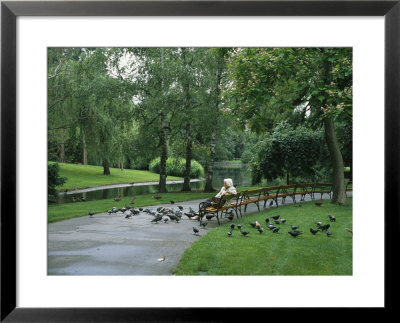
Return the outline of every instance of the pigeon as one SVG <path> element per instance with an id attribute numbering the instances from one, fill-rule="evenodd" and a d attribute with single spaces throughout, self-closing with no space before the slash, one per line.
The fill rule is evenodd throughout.
<path id="1" fill-rule="evenodd" d="M 249 222 L 249 223 L 254 229 L 256 226 L 256 222 Z"/>
<path id="2" fill-rule="evenodd" d="M 186 215 L 189 219 L 193 219 L 191 218 L 194 217 L 194 214 L 186 213 L 183 214 Z"/>
<path id="3" fill-rule="evenodd" d="M 107 213 L 110 214 L 113 212 L 110 210 L 108 210 Z"/>
<path id="4" fill-rule="evenodd" d="M 204 227 L 202 228 L 205 228 L 207 226 L 208 222 L 201 222 L 200 225 Z"/>
<path id="5" fill-rule="evenodd" d="M 122 199 L 119 197 L 114 197 L 114 201 L 120 201 Z"/>
<path id="6" fill-rule="evenodd" d="M 128 210 L 130 210 L 132 207 L 128 205 L 127 205 L 124 207 Z"/>
<path id="7" fill-rule="evenodd" d="M 237 224 L 237 227 L 240 231 L 242 226 L 241 224 Z"/>
<path id="8" fill-rule="evenodd" d="M 230 225 L 232 231 L 235 227 L 235 224 L 233 223 Z"/>
<path id="9" fill-rule="evenodd" d="M 332 235 L 332 232 L 328 230 L 326 230 L 326 234 L 328 237 Z"/>
<path id="10" fill-rule="evenodd" d="M 130 219 L 132 218 L 132 214 L 127 214 L 125 217 L 125 218 Z"/>
<path id="11" fill-rule="evenodd" d="M 273 229 L 272 230 L 273 233 L 277 233 L 280 229 L 281 228 L 276 227 Z"/>
<path id="12" fill-rule="evenodd" d="M 157 212 L 161 212 L 164 208 L 160 206 L 160 207 L 157 208 Z"/>
<path id="13" fill-rule="evenodd" d="M 181 210 L 182 212 L 183 208 L 182 206 L 178 206 L 179 210 Z"/>
<path id="14" fill-rule="evenodd" d="M 249 234 L 249 232 L 241 230 L 240 231 L 243 236 L 247 236 L 245 235 Z"/>
<path id="15" fill-rule="evenodd" d="M 264 232 L 264 229 L 260 227 L 260 228 L 257 229 L 260 234 Z"/>
<path id="16" fill-rule="evenodd" d="M 285 223 L 286 221 L 286 219 L 281 218 L 280 221 L 281 223 Z"/>
<path id="17" fill-rule="evenodd" d="M 323 204 L 320 202 L 316 202 L 315 205 L 317 206 L 321 206 Z"/>
<path id="18" fill-rule="evenodd" d="M 281 216 L 279 215 L 275 215 L 277 216 L 272 216 L 272 219 L 277 220 L 279 220 L 277 219 Z"/>
<path id="19" fill-rule="evenodd" d="M 268 224 L 267 227 L 271 230 L 272 230 L 276 227 L 272 224 Z"/>
<path id="20" fill-rule="evenodd" d="M 169 216 L 168 218 L 167 216 L 163 218 L 163 220 L 166 224 L 169 220 Z"/>
<path id="21" fill-rule="evenodd" d="M 159 223 L 157 222 L 162 220 L 162 215 L 157 215 L 151 222 Z"/>
<path id="22" fill-rule="evenodd" d="M 265 221 L 268 225 L 269 222 L 269 218 L 266 218 Z"/>
<path id="23" fill-rule="evenodd" d="M 158 200 L 162 198 L 162 196 L 156 195 L 158 196 L 153 196 L 153 198 Z"/>
<path id="24" fill-rule="evenodd" d="M 92 210 L 90 210 L 88 214 L 91 218 L 94 214 Z"/>
<path id="25" fill-rule="evenodd" d="M 139 215 L 140 213 L 140 211 L 135 209 L 132 209 L 130 210 L 133 215 Z"/>
<path id="26" fill-rule="evenodd" d="M 140 211 L 142 212 L 144 209 L 140 207 L 139 210 Z"/>
<path id="27" fill-rule="evenodd" d="M 112 212 L 115 213 L 119 210 L 114 206 L 112 209 Z"/>
<path id="28" fill-rule="evenodd" d="M 165 261 L 166 257 L 167 256 L 163 256 L 163 257 L 158 259 L 159 262 L 164 261 Z"/>
<path id="29" fill-rule="evenodd" d="M 325 231 L 329 229 L 330 228 L 330 224 L 327 224 L 322 226 L 319 228 L 323 231 Z"/>
<path id="30" fill-rule="evenodd" d="M 329 215 L 328 216 L 330 220 L 330 222 L 335 222 L 336 220 L 335 216 Z"/>
<path id="31" fill-rule="evenodd" d="M 227 232 L 228 237 L 231 237 L 232 235 L 232 230 L 231 230 Z"/>
<path id="32" fill-rule="evenodd" d="M 177 216 L 171 214 L 167 216 L 169 216 L 169 217 L 172 221 L 176 221 L 177 220 Z"/>
<path id="33" fill-rule="evenodd" d="M 294 230 L 298 229 L 299 226 L 291 225 L 291 229 Z"/>
<path id="34" fill-rule="evenodd" d="M 193 214 L 196 212 L 192 209 L 193 208 L 189 206 L 189 213 Z"/>
<path id="35" fill-rule="evenodd" d="M 175 204 L 175 203 L 172 199 L 170 202 L 171 204 Z"/>
<path id="36" fill-rule="evenodd" d="M 292 237 L 296 237 L 301 234 L 302 234 L 302 231 L 290 231 L 288 232 Z"/>
<path id="37" fill-rule="evenodd" d="M 127 209 L 123 207 L 124 208 L 121 208 L 122 213 L 124 213 L 128 210 Z"/>
<path id="38" fill-rule="evenodd" d="M 319 227 L 323 226 L 322 225 L 322 222 L 315 222 L 315 224 Z"/>
<path id="39" fill-rule="evenodd" d="M 199 231 L 199 229 L 195 227 L 193 227 L 193 232 L 194 230 L 195 235 L 198 235 Z"/>
<path id="40" fill-rule="evenodd" d="M 130 204 L 134 204 L 135 203 L 135 199 L 137 198 L 134 198 L 129 201 Z"/>
<path id="41" fill-rule="evenodd" d="M 261 226 L 259 222 L 257 220 L 256 222 L 256 226 L 257 228 L 261 228 Z"/>
<path id="42" fill-rule="evenodd" d="M 353 234 L 353 231 L 351 229 L 347 228 L 344 229 L 351 234 Z"/>
<path id="43" fill-rule="evenodd" d="M 278 220 L 274 220 L 275 224 L 280 224 L 280 221 Z"/>
<path id="44" fill-rule="evenodd" d="M 321 230 L 317 230 L 310 228 L 310 232 L 314 235 L 319 231 Z"/>

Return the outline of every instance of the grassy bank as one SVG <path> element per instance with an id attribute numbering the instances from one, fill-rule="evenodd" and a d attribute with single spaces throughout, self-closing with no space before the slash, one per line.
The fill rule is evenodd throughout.
<path id="1" fill-rule="evenodd" d="M 111 175 L 103 175 L 103 167 L 99 166 L 95 166 L 78 164 L 59 163 L 60 169 L 60 176 L 68 178 L 65 184 L 57 188 L 59 190 L 71 190 L 81 188 L 85 188 L 106 185 L 123 183 L 159 181 L 159 174 L 154 173 L 142 170 L 121 169 L 117 168 L 110 168 Z M 182 180 L 181 177 L 168 176 L 166 180 Z"/>
<path id="2" fill-rule="evenodd" d="M 301 208 L 290 205 L 270 209 L 235 220 L 219 227 L 209 230 L 200 229 L 200 234 L 205 235 L 186 250 L 174 273 L 178 275 L 352 275 L 352 236 L 344 228 L 352 228 L 352 199 L 349 197 L 347 206 L 332 205 L 327 199 L 322 201 L 323 205 L 318 207 L 312 202 L 303 203 Z M 278 225 L 281 229 L 277 234 L 267 229 L 265 219 L 278 214 L 288 222 Z M 325 224 L 330 223 L 332 236 L 328 237 L 324 232 L 319 232 L 315 235 L 310 234 L 310 228 L 316 228 L 315 222 L 321 221 Z M 289 236 L 290 225 L 298 225 L 303 234 L 295 238 Z M 249 222 L 259 221 L 265 231 L 261 234 L 250 226 Z M 246 237 L 242 236 L 236 226 L 239 222 L 243 225 L 242 229 L 250 232 Z M 232 222 L 236 225 L 231 237 L 226 236 Z M 336 222 L 329 222 L 328 214 L 336 216 Z"/>

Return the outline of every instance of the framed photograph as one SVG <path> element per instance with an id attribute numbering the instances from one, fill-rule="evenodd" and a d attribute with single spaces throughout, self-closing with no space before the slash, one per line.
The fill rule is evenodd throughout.
<path id="1" fill-rule="evenodd" d="M 228 320 L 249 307 L 263 315 L 270 309 L 321 308 L 378 308 L 391 309 L 393 305 L 388 292 L 394 286 L 387 283 L 393 279 L 388 261 L 395 252 L 391 239 L 398 234 L 399 105 L 400 1 L 167 1 L 2 1 L 1 6 L 1 169 L 1 320 L 7 322 L 41 321 L 62 322 L 82 322 L 90 320 L 119 322 L 132 321 L 195 321 L 210 320 L 209 314 L 226 316 L 222 320 Z M 48 240 L 47 167 L 52 145 L 48 140 L 48 118 L 49 92 L 59 95 L 57 88 L 48 86 L 48 71 L 58 72 L 57 57 L 60 48 L 78 49 L 84 55 L 75 60 L 97 54 L 86 48 L 114 48 L 114 57 L 122 54 L 121 48 L 152 48 L 156 50 L 178 48 L 274 48 L 282 50 L 286 48 L 350 48 L 352 74 L 353 112 L 352 152 L 354 156 L 352 224 L 356 231 L 351 244 L 352 260 L 349 272 L 334 274 L 240 275 L 145 275 L 132 276 L 99 271 L 90 276 L 72 267 L 64 274 L 53 267 L 49 270 L 49 247 Z M 72 233 L 67 227 L 60 229 L 63 241 L 67 242 Z M 161 51 L 159 64 L 164 64 L 165 53 Z M 282 52 L 273 53 L 278 58 L 286 55 Z M 339 254 L 344 250 L 328 251 Z"/>

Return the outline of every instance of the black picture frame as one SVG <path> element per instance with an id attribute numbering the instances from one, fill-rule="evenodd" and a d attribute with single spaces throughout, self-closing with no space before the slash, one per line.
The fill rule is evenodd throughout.
<path id="1" fill-rule="evenodd" d="M 17 133 L 16 122 L 16 20 L 18 16 L 385 16 L 385 156 L 384 200 L 385 221 L 379 225 L 385 225 L 385 310 L 390 310 L 395 306 L 389 297 L 390 291 L 398 286 L 398 277 L 389 273 L 391 257 L 397 255 L 395 244 L 389 241 L 399 233 L 399 140 L 400 82 L 400 1 L 319 1 L 276 1 L 261 0 L 257 1 L 80 1 L 67 2 L 51 1 L 2 1 L 1 6 L 1 287 L 1 322 L 84 322 L 88 321 L 107 322 L 149 321 L 158 322 L 173 321 L 177 322 L 196 321 L 228 321 L 239 313 L 241 309 L 216 308 L 211 311 L 198 308 L 33 308 L 17 308 L 16 303 L 17 298 L 16 283 L 16 195 L 17 191 L 16 174 L 16 137 Z M 253 309 L 252 318 L 259 314 L 264 309 Z"/>

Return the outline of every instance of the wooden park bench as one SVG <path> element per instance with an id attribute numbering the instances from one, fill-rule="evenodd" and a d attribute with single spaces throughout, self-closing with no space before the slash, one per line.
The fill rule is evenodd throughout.
<path id="1" fill-rule="evenodd" d="M 298 185 L 297 183 L 296 194 L 299 195 L 300 195 L 300 201 L 304 201 L 306 196 L 309 195 L 312 200 L 312 195 L 315 184 L 316 183 L 299 183 Z"/>
<path id="2" fill-rule="evenodd" d="M 199 220 L 202 221 L 202 218 L 208 214 L 211 214 L 216 216 L 219 225 L 220 225 L 219 216 L 231 209 L 234 210 L 238 219 L 237 207 L 239 203 L 241 193 L 233 194 L 223 195 L 220 199 L 218 204 L 210 206 L 210 202 L 201 202 L 199 205 Z"/>
<path id="3" fill-rule="evenodd" d="M 330 198 L 332 198 L 332 188 L 333 184 L 331 183 L 315 183 L 312 192 L 312 199 L 315 199 L 315 193 L 319 193 L 322 201 L 323 194 L 325 194 L 329 195 Z"/>

